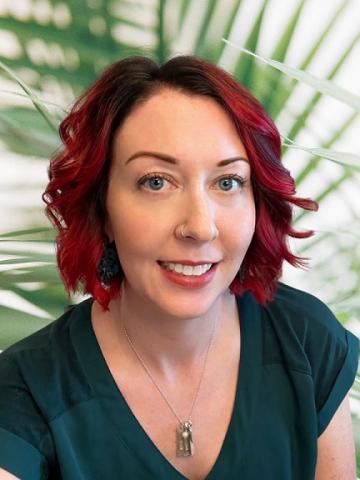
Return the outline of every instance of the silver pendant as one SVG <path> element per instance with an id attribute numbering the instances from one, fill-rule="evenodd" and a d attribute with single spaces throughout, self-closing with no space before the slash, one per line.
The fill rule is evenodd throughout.
<path id="1" fill-rule="evenodd" d="M 194 456 L 194 447 L 192 435 L 192 425 L 191 421 L 182 422 L 177 430 L 177 441 L 176 456 L 180 457 Z"/>

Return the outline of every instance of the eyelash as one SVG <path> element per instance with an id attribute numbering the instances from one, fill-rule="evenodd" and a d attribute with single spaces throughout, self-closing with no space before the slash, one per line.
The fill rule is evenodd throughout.
<path id="1" fill-rule="evenodd" d="M 173 181 L 168 176 L 164 174 L 151 173 L 145 175 L 138 180 L 137 183 L 139 187 L 143 187 L 145 183 L 149 180 L 156 178 L 161 178 L 166 180 L 170 182 Z M 217 180 L 220 181 L 224 179 L 231 179 L 235 180 L 238 184 L 238 186 L 243 187 L 246 183 L 246 179 L 236 174 L 230 174 L 222 177 Z M 233 190 L 222 190 L 225 192 L 230 192 Z M 152 192 L 156 192 L 161 190 L 162 189 L 158 190 L 151 190 Z"/>

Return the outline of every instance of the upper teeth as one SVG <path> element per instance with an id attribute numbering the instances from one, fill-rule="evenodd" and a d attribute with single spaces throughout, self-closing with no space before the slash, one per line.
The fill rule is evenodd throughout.
<path id="1" fill-rule="evenodd" d="M 206 264 L 194 266 L 185 265 L 172 263 L 162 262 L 162 265 L 168 269 L 175 272 L 190 276 L 192 275 L 199 276 L 203 274 L 211 268 L 212 264 Z"/>

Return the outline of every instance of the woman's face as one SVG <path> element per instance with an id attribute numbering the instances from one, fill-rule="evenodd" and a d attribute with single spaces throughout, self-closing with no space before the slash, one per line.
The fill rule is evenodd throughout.
<path id="1" fill-rule="evenodd" d="M 181 317 L 195 317 L 206 313 L 224 293 L 229 293 L 228 288 L 238 271 L 251 241 L 255 226 L 255 207 L 250 178 L 250 167 L 244 147 L 231 120 L 219 105 L 210 97 L 192 96 L 169 89 L 164 89 L 133 110 L 115 134 L 112 155 L 112 163 L 106 200 L 108 219 L 106 231 L 109 239 L 115 241 L 126 280 L 124 285 L 134 299 L 160 312 Z M 189 268 L 182 273 L 170 272 L 161 262 L 174 263 L 216 263 L 209 272 L 199 276 L 183 274 L 191 272 Z M 158 157 L 154 152 L 172 160 L 167 161 Z M 219 165 L 221 160 L 237 158 Z M 186 238 L 181 238 L 181 224 Z"/>

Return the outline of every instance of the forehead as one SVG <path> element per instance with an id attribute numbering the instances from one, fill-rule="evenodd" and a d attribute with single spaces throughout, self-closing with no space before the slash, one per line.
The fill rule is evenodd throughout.
<path id="1" fill-rule="evenodd" d="M 135 150 L 159 150 L 184 159 L 189 155 L 193 156 L 195 152 L 208 158 L 220 156 L 224 158 L 238 153 L 246 157 L 246 153 L 235 126 L 232 120 L 222 107 L 212 98 L 205 96 L 189 94 L 170 89 L 164 89 L 157 93 L 141 104 L 135 107 L 127 117 L 115 134 L 113 147 L 115 156 L 132 155 Z"/>

